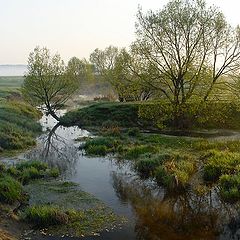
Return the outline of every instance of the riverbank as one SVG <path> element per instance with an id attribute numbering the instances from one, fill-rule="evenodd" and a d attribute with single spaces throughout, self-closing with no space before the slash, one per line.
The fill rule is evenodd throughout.
<path id="1" fill-rule="evenodd" d="M 9 147 L 2 148 L 1 157 L 3 161 L 7 157 L 10 161 L 5 161 L 11 164 L 17 164 L 16 166 L 4 168 L 3 164 L 0 173 L 1 180 L 0 189 L 0 230 L 2 235 L 7 239 L 35 239 L 36 237 L 40 239 L 45 236 L 66 237 L 78 237 L 99 235 L 99 232 L 112 230 L 119 227 L 125 220 L 113 213 L 111 209 L 92 195 L 82 190 L 80 186 L 71 182 L 65 181 L 61 177 L 56 180 L 51 179 L 59 176 L 59 171 L 57 168 L 49 169 L 46 165 L 39 162 L 35 162 L 31 165 L 15 162 L 11 162 L 11 157 L 27 149 L 34 148 L 36 145 L 35 137 L 41 133 L 41 126 L 37 121 L 41 115 L 35 110 L 23 102 L 16 102 L 12 91 L 7 91 L 1 101 L 0 111 L 1 127 L 9 125 L 13 132 L 5 132 L 7 137 L 11 140 Z M 21 140 L 24 144 L 20 146 L 16 145 L 16 142 Z M 6 139 L 2 137 L 0 142 L 7 144 Z M 22 131 L 20 135 L 16 135 L 16 131 Z M 31 140 L 24 142 L 26 136 Z M 55 224 L 61 225 L 60 229 Z M 12 135 L 16 136 L 13 139 Z M 21 139 L 17 138 L 21 136 Z"/>
<path id="2" fill-rule="evenodd" d="M 36 142 L 35 138 L 42 132 L 41 126 L 38 122 L 42 114 L 37 110 L 23 101 L 20 94 L 17 90 L 1 90 L 0 93 L 0 156 L 13 155 L 20 151 L 22 151 L 35 146 Z"/>
<path id="3" fill-rule="evenodd" d="M 55 168 L 50 168 L 44 163 L 33 161 L 22 162 L 17 163 L 16 167 L 6 167 L 1 164 L 0 183 L 0 201 L 1 213 L 0 230 L 11 239 L 33 239 L 37 236 L 74 237 L 78 237 L 98 235 L 102 231 L 118 228 L 124 220 L 113 213 L 111 209 L 93 196 L 81 190 L 80 185 L 59 179 L 59 171 Z"/>
<path id="4" fill-rule="evenodd" d="M 82 148 L 88 156 L 102 156 L 113 155 L 119 159 L 131 161 L 135 170 L 143 178 L 149 178 L 155 181 L 169 191 L 185 191 L 189 189 L 206 194 L 214 189 L 219 188 L 218 193 L 220 200 L 228 202 L 238 202 L 240 199 L 240 192 L 237 187 L 240 176 L 240 172 L 238 167 L 240 163 L 240 142 L 238 139 L 232 140 L 217 139 L 213 140 L 209 139 L 197 138 L 178 136 L 169 136 L 158 133 L 146 133 L 144 130 L 144 124 L 139 119 L 137 113 L 137 105 L 125 103 L 101 103 L 67 113 L 62 119 L 62 122 L 67 125 L 76 125 L 95 131 L 98 136 L 91 139 L 77 139 L 84 142 Z"/>

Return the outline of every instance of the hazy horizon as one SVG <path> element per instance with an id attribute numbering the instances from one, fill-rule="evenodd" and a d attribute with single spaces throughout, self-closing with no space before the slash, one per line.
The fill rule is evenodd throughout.
<path id="1" fill-rule="evenodd" d="M 114 0 L 93 0 L 83 1 L 73 0 L 69 1 L 65 0 L 53 0 L 49 1 L 45 0 L 40 1 L 24 0 L 20 1 L 14 0 L 7 0 L 9 1 L 0 0 L 1 13 L 0 20 L 4 23 L 1 28 L 0 55 L 0 64 L 8 65 L 27 64 L 27 59 L 30 52 L 37 46 L 46 47 L 50 49 L 53 54 L 57 52 L 61 55 L 65 62 L 74 56 L 81 58 L 88 58 L 90 53 L 96 48 L 104 48 L 110 45 L 121 47 L 128 47 L 135 37 L 135 25 L 138 6 L 142 6 L 143 11 L 161 9 L 169 0 L 134 0 L 130 1 L 124 0 L 120 1 Z M 210 4 L 214 4 L 222 10 L 231 24 L 235 26 L 240 22 L 240 16 L 238 13 L 238 7 L 240 4 L 232 0 L 205 0 Z"/>

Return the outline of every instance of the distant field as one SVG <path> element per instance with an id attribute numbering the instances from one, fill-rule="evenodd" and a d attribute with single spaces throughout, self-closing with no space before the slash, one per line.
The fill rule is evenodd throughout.
<path id="1" fill-rule="evenodd" d="M 23 82 L 24 78 L 25 77 L 19 76 L 5 76 L 7 77 L 0 76 L 0 89 L 3 90 L 12 90 L 20 88 Z"/>

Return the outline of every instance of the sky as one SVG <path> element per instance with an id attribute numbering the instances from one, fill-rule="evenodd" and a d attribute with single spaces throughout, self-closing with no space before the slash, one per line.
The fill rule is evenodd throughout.
<path id="1" fill-rule="evenodd" d="M 0 0 L 0 32 L 0 64 L 26 64 L 29 53 L 37 46 L 46 47 L 50 49 L 52 53 L 58 52 L 65 61 L 67 61 L 74 56 L 81 58 L 88 58 L 90 54 L 94 49 L 98 48 L 102 49 L 110 45 L 121 47 L 128 47 L 135 37 L 135 29 L 136 15 L 139 4 L 145 12 L 150 9 L 155 10 L 159 9 L 169 1 L 167 0 Z M 230 23 L 234 26 L 240 23 L 240 16 L 239 12 L 240 6 L 240 1 L 236 0 L 205 0 L 210 4 L 214 4 L 222 10 Z"/>

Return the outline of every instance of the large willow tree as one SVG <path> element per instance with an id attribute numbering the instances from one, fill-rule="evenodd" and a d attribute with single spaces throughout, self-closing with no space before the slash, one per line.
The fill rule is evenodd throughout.
<path id="1" fill-rule="evenodd" d="M 65 65 L 59 54 L 51 55 L 49 50 L 46 48 L 42 48 L 36 47 L 33 52 L 30 53 L 28 61 L 28 71 L 25 78 L 22 88 L 22 92 L 25 99 L 33 105 L 41 107 L 46 113 L 52 115 L 57 121 L 59 118 L 56 113 L 62 106 L 75 92 L 78 88 L 79 84 L 74 73 L 71 69 L 65 67 Z"/>
<path id="2" fill-rule="evenodd" d="M 240 32 L 239 28 L 232 28 L 227 22 L 222 12 L 217 7 L 207 7 L 205 0 L 172 0 L 162 9 L 155 12 L 151 11 L 145 14 L 140 9 L 138 13 L 138 20 L 136 26 L 137 39 L 132 46 L 132 50 L 138 55 L 141 62 L 146 63 L 141 66 L 147 66 L 151 71 L 148 78 L 144 78 L 147 84 L 161 93 L 176 110 L 176 114 L 182 106 L 192 99 L 197 99 L 201 102 L 207 101 L 216 85 L 222 81 L 222 77 L 239 69 L 240 51 Z"/>

